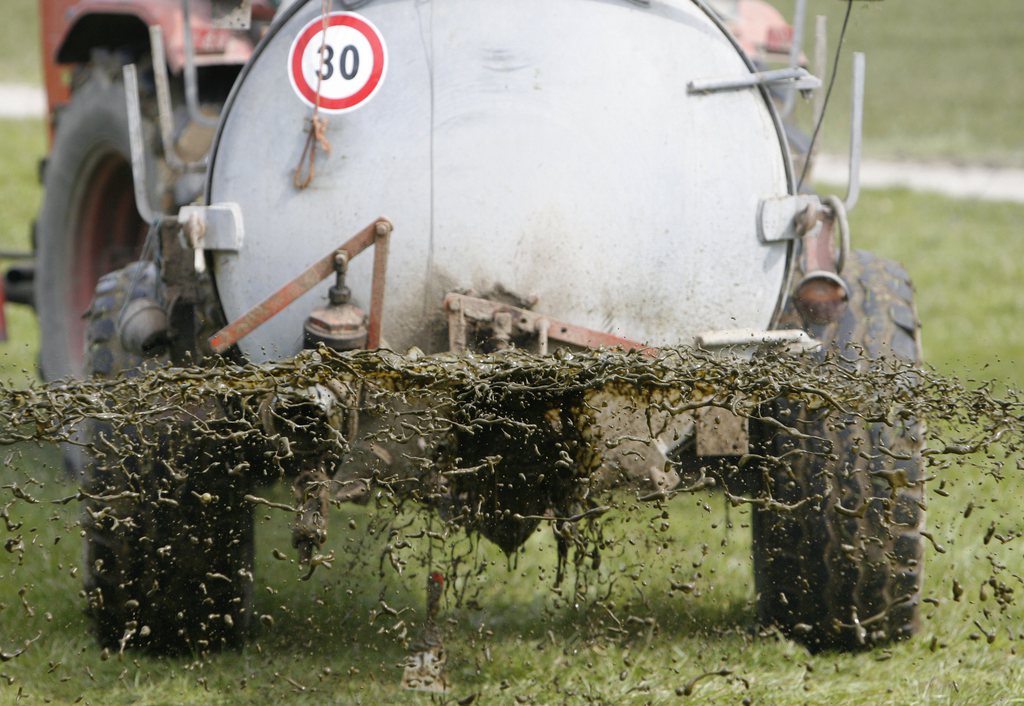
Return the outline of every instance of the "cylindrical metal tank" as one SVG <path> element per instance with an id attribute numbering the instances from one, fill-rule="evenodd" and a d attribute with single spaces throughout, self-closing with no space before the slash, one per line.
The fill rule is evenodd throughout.
<path id="1" fill-rule="evenodd" d="M 238 252 L 216 252 L 211 263 L 226 316 L 233 319 L 382 214 L 394 222 L 384 320 L 384 339 L 397 351 L 416 345 L 428 352 L 446 347 L 441 301 L 449 291 L 511 292 L 551 317 L 655 345 L 687 343 L 708 329 L 767 328 L 779 300 L 787 266 L 788 243 L 758 241 L 759 201 L 791 193 L 788 155 L 772 109 L 759 88 L 698 96 L 687 92 L 689 80 L 740 78 L 752 69 L 703 5 L 687 0 L 636 2 L 628 0 L 381 0 L 360 4 L 356 17 L 380 36 L 387 64 L 372 95 L 352 111 L 330 116 L 326 134 L 332 150 L 317 156 L 315 176 L 307 189 L 296 189 L 292 176 L 303 152 L 311 109 L 294 84 L 290 52 L 320 16 L 321 2 L 297 3 L 278 19 L 240 79 L 226 107 L 210 166 L 207 199 L 240 204 L 245 224 L 244 244 Z M 240 342 L 244 354 L 257 361 L 289 356 L 301 349 L 304 317 L 326 299 L 326 282 Z M 371 257 L 364 255 L 350 264 L 349 283 L 356 303 L 369 303 Z M 356 74 L 356 65 L 335 58 L 322 75 L 338 70 Z"/>

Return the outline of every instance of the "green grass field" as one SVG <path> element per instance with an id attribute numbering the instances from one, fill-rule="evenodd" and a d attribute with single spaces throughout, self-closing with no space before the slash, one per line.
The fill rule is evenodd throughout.
<path id="1" fill-rule="evenodd" d="M 0 249 L 16 252 L 31 252 L 31 224 L 40 205 L 41 191 L 38 181 L 38 163 L 46 148 L 44 127 L 41 121 L 22 121 L 0 120 L 0 141 L 4 150 L 0 158 Z M 24 307 L 8 306 L 7 311 L 8 324 L 13 334 L 10 342 L 0 345 L 4 361 L 2 377 L 26 382 L 35 378 L 35 352 L 38 345 L 34 315 Z M 11 262 L 0 260 L 0 266 L 6 268 Z"/>
<path id="2" fill-rule="evenodd" d="M 646 703 L 869 704 L 1019 703 L 1024 692 L 1024 655 L 1018 655 L 1024 620 L 1024 557 L 1020 552 L 1024 479 L 1011 463 L 1000 483 L 979 464 L 939 470 L 929 489 L 929 526 L 941 551 L 928 552 L 922 633 L 911 642 L 859 655 L 812 655 L 794 642 L 754 633 L 748 511 L 726 508 L 717 494 L 673 500 L 668 530 L 650 530 L 647 511 L 617 514 L 607 531 L 633 540 L 605 556 L 604 580 L 619 576 L 616 614 L 656 618 L 656 626 L 627 625 L 625 637 L 596 639 L 588 624 L 609 619 L 594 608 L 566 606 L 553 589 L 554 545 L 548 532 L 537 534 L 512 569 L 494 549 L 481 545 L 479 558 L 491 566 L 471 583 L 480 605 L 448 606 L 451 701 L 477 695 L 476 704 Z M 20 538 L 0 553 L 0 704 L 75 703 L 107 704 L 432 703 L 428 696 L 401 691 L 396 619 L 379 612 L 381 598 L 398 610 L 422 602 L 422 567 L 411 566 L 404 577 L 378 575 L 377 558 L 386 539 L 364 534 L 371 515 L 362 508 L 333 514 L 330 544 L 340 561 L 301 583 L 295 563 L 274 559 L 274 548 L 292 557 L 286 516 L 260 513 L 257 547 L 257 612 L 273 619 L 244 651 L 207 657 L 161 658 L 100 653 L 90 635 L 80 596 L 78 506 L 50 503 L 73 492 L 60 478 L 60 454 L 54 449 L 25 446 L 1 451 L 0 507 L 6 515 L 3 542 Z M 1024 84 L 1017 80 L 1024 55 L 1024 5 L 1014 0 L 889 0 L 856 5 L 849 47 L 869 50 L 868 144 L 872 153 L 1024 164 Z M 1024 206 L 960 201 L 902 191 L 868 191 L 852 216 L 854 244 L 903 261 L 916 282 L 927 362 L 943 373 L 997 380 L 1024 389 L 1024 244 Z M 39 198 L 35 164 L 46 148 L 41 121 L 0 121 L 0 249 L 25 249 Z M 11 19 L 0 27 L 0 80 L 36 80 L 34 0 L 10 0 Z M 0 345 L 0 379 L 30 383 L 37 345 L 34 317 L 9 306 L 10 341 Z M 825 144 L 835 151 L 843 146 L 844 94 L 839 94 Z M 842 3 L 822 0 L 810 4 L 830 15 L 834 38 Z M 988 579 L 1016 590 L 1016 602 L 1000 602 Z M 12 480 L 41 502 L 14 502 Z M 693 592 L 669 591 L 671 580 L 693 582 Z M 704 678 L 686 691 L 697 676 L 725 668 L 731 674 Z M 960 600 L 953 601 L 954 580 L 964 589 Z M 998 538 L 985 542 L 990 525 Z"/>

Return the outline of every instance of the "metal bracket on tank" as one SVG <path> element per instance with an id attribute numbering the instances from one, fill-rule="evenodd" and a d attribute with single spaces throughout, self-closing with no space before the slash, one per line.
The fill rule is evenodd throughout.
<path id="1" fill-rule="evenodd" d="M 821 199 L 815 195 L 798 194 L 762 200 L 759 208 L 758 229 L 759 240 L 764 243 L 770 243 L 801 238 L 814 228 L 820 226 L 816 221 L 809 226 L 799 217 L 805 212 L 819 212 L 822 208 Z"/>
<path id="2" fill-rule="evenodd" d="M 238 203 L 227 202 L 201 206 L 184 206 L 179 210 L 178 221 L 184 230 L 190 246 L 196 250 L 211 250 L 236 252 L 242 249 L 244 238 L 244 227 L 241 209 Z"/>
<path id="3" fill-rule="evenodd" d="M 214 353 L 223 353 L 243 338 L 298 299 L 328 277 L 334 275 L 337 256 L 342 253 L 348 261 L 374 245 L 374 260 L 368 325 L 367 348 L 374 349 L 380 346 L 387 261 L 390 237 L 393 227 L 389 220 L 383 217 L 378 219 L 285 284 L 264 300 L 212 336 L 208 341 Z"/>
<path id="4" fill-rule="evenodd" d="M 449 350 L 458 354 L 467 350 L 467 319 L 493 326 L 495 342 L 507 344 L 512 335 L 536 335 L 538 342 L 538 354 L 547 355 L 549 339 L 585 348 L 620 348 L 655 355 L 657 350 L 639 342 L 555 319 L 533 311 L 502 303 L 458 293 L 449 293 L 444 299 L 444 308 L 448 315 L 449 333 Z M 506 347 L 498 344 L 499 349 Z"/>

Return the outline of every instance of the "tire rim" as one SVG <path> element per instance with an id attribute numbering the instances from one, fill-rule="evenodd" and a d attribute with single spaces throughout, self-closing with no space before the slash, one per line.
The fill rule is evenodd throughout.
<path id="1" fill-rule="evenodd" d="M 77 208 L 72 210 L 73 218 L 71 223 L 72 265 L 67 293 L 65 329 L 68 333 L 69 351 L 76 368 L 82 367 L 85 324 L 82 314 L 87 310 L 92 300 L 97 282 L 102 275 L 121 268 L 137 259 L 146 233 L 146 225 L 138 214 L 135 203 L 131 165 L 119 153 L 106 152 L 94 160 L 92 168 L 84 170 L 83 189 Z"/>

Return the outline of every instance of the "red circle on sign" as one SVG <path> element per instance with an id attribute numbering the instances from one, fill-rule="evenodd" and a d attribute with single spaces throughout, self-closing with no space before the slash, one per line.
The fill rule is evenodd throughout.
<path id="1" fill-rule="evenodd" d="M 370 97 L 379 86 L 384 74 L 385 66 L 385 53 L 382 40 L 376 28 L 360 16 L 350 13 L 333 13 L 328 16 L 326 26 L 321 18 L 317 18 L 307 25 L 293 43 L 290 60 L 290 69 L 292 82 L 298 92 L 312 105 L 317 105 L 317 89 L 305 80 L 302 70 L 302 58 L 307 47 L 313 38 L 329 27 L 338 26 L 347 26 L 361 33 L 370 45 L 373 62 L 370 76 L 363 87 L 350 96 L 334 99 L 319 95 L 319 106 L 325 110 L 342 111 L 356 106 Z"/>

